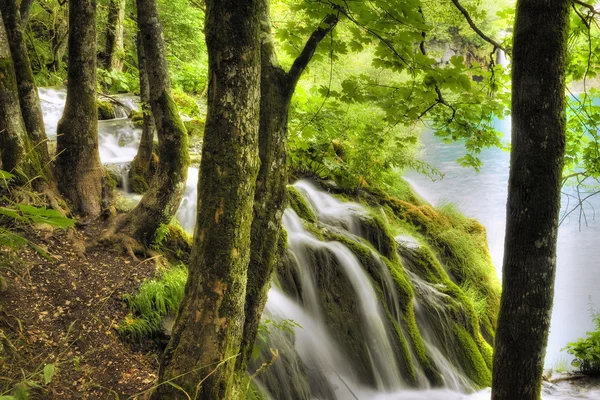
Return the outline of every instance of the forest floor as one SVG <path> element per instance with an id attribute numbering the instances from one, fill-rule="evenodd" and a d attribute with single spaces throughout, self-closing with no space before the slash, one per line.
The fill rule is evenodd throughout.
<path id="1" fill-rule="evenodd" d="M 0 296 L 0 396 L 12 392 L 15 384 L 26 385 L 31 393 L 30 398 L 55 399 L 114 399 L 135 397 L 151 387 L 157 378 L 158 363 L 156 352 L 150 351 L 145 354 L 122 341 L 114 328 L 126 315 L 128 310 L 122 299 L 124 294 L 136 292 L 142 281 L 154 276 L 156 268 L 155 260 L 150 259 L 142 262 L 134 262 L 120 250 L 106 247 L 86 249 L 86 245 L 101 234 L 101 228 L 92 224 L 81 229 L 36 231 L 32 229 L 24 235 L 32 242 L 48 251 L 46 258 L 30 247 L 24 248 L 10 257 L 0 252 L 0 267 L 7 282 Z"/>
<path id="2" fill-rule="evenodd" d="M 0 396 L 13 393 L 16 387 L 28 387 L 31 399 L 139 399 L 152 388 L 157 377 L 159 350 L 149 342 L 141 347 L 133 347 L 118 336 L 115 327 L 129 313 L 122 296 L 135 293 L 143 281 L 155 276 L 157 267 L 156 260 L 134 261 L 120 248 L 100 247 L 88 247 L 102 232 L 102 224 L 91 224 L 76 229 L 62 230 L 29 229 L 23 233 L 28 240 L 47 251 L 46 257 L 30 247 L 23 248 L 16 254 L 8 255 L 0 251 L 0 270 L 6 281 L 0 297 Z M 545 383 L 545 389 L 551 392 L 589 391 L 600 388 L 600 380 L 586 378 L 572 379 L 566 374 L 553 384 Z M 560 399 L 574 398 L 566 395 Z"/>

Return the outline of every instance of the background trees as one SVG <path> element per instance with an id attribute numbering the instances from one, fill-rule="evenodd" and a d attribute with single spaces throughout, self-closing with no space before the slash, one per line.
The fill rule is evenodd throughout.
<path id="1" fill-rule="evenodd" d="M 178 208 L 182 198 L 189 165 L 188 138 L 172 95 L 161 25 L 156 0 L 144 0 L 137 3 L 138 19 L 141 40 L 142 70 L 140 84 L 148 84 L 147 93 L 151 111 L 159 142 L 159 160 L 157 170 L 150 182 L 148 190 L 136 207 L 119 222 L 117 229 L 144 243 L 150 243 L 159 225 L 168 224 Z M 142 143 L 142 156 L 150 150 L 147 142 L 152 143 L 153 133 L 149 116 L 145 116 L 146 143 Z M 144 82 L 144 73 L 147 73 L 147 82 Z"/>

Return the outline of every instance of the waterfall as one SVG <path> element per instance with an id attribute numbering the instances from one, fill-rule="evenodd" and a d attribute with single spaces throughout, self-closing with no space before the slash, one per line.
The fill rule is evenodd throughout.
<path id="1" fill-rule="evenodd" d="M 449 277 L 436 281 L 427 278 L 420 265 L 423 261 L 418 251 L 422 243 L 407 233 L 391 238 L 374 222 L 369 210 L 358 203 L 342 201 L 307 181 L 300 181 L 294 185 L 319 220 L 315 225 L 305 221 L 292 209 L 285 210 L 283 223 L 288 235 L 287 253 L 270 290 L 257 345 L 258 353 L 252 364 L 253 369 L 272 359 L 271 349 L 277 350 L 279 357 L 253 380 L 253 385 L 265 399 L 284 400 L 372 400 L 481 400 L 490 398 L 489 388 L 476 392 L 471 363 L 461 357 L 464 343 L 452 331 L 470 328 L 468 304 L 453 294 L 456 289 Z M 124 171 L 136 153 L 141 132 L 126 117 L 99 122 L 99 147 L 102 161 Z M 61 117 L 66 95 L 64 89 L 40 88 L 45 125 L 50 141 L 56 141 L 56 125 Z M 188 233 L 193 231 L 196 215 L 198 168 L 190 168 L 183 201 L 176 216 Z M 545 385 L 543 399 L 572 399 L 572 393 L 561 388 Z M 118 100 L 130 110 L 136 107 L 134 96 L 120 96 Z M 578 398 L 600 398 L 600 393 L 595 392 Z M 474 343 L 479 331 L 466 338 Z M 439 266 L 439 273 L 444 274 L 443 266 Z"/>
<path id="2" fill-rule="evenodd" d="M 418 391 L 410 390 L 411 385 L 402 375 L 401 359 L 396 348 L 398 341 L 397 335 L 407 337 L 406 333 L 394 331 L 392 320 L 402 327 L 402 313 L 396 287 L 387 265 L 376 251 L 371 249 L 370 254 L 377 269 L 377 278 L 371 275 L 349 247 L 338 241 L 327 241 L 306 229 L 305 224 L 293 210 L 289 209 L 284 212 L 283 224 L 288 234 L 288 258 L 292 271 L 279 276 L 280 287 L 271 288 L 264 318 L 290 318 L 301 326 L 294 330 L 293 350 L 281 355 L 287 360 L 266 373 L 266 378 L 259 377 L 259 385 L 265 393 L 275 390 L 271 398 L 301 398 L 301 393 L 283 394 L 278 391 L 281 381 L 274 381 L 273 376 L 284 377 L 286 367 L 302 365 L 298 370 L 303 370 L 310 393 L 315 398 L 337 399 L 406 398 L 424 399 L 435 398 L 459 398 L 459 392 L 422 390 Z M 368 237 L 360 225 L 367 212 L 365 208 L 356 203 L 345 203 L 305 181 L 300 181 L 294 185 L 304 196 L 322 225 L 353 238 Z M 445 384 L 450 389 L 472 392 L 475 387 L 473 382 L 449 361 L 448 347 L 439 349 L 433 333 L 431 337 L 424 341 L 431 358 L 440 368 Z M 357 345 L 351 340 L 342 339 L 348 326 L 327 320 L 334 314 L 345 310 L 333 308 L 336 302 L 348 302 L 354 316 L 350 336 L 360 335 L 364 349 L 349 348 L 348 344 Z M 409 361 L 415 364 L 416 385 L 428 390 L 430 385 L 412 350 Z M 290 337 L 285 344 L 276 334 L 268 339 L 272 346 L 281 346 L 283 352 L 290 347 Z M 293 378 L 286 378 L 285 387 L 298 387 Z M 327 292 L 333 288 L 347 290 L 332 297 Z M 422 320 L 418 328 L 429 329 Z M 417 282 L 427 286 L 415 276 L 410 277 Z M 366 354 L 362 358 L 356 354 L 362 351 Z M 415 299 L 416 310 L 420 300 Z M 374 283 L 379 278 L 381 285 Z"/>

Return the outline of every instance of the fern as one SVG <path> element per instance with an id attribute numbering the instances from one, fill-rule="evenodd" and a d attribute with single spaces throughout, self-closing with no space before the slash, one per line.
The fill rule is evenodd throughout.
<path id="1" fill-rule="evenodd" d="M 176 313 L 183 299 L 186 280 L 187 280 L 187 269 L 183 266 L 177 266 L 165 271 L 156 279 L 145 281 L 141 286 L 139 292 L 135 295 L 129 295 L 125 296 L 124 301 L 128 304 L 130 311 L 129 315 L 118 325 L 117 330 L 120 334 L 129 340 L 136 342 L 141 340 L 146 337 L 151 337 L 157 335 L 161 329 L 162 319 L 167 315 Z"/>

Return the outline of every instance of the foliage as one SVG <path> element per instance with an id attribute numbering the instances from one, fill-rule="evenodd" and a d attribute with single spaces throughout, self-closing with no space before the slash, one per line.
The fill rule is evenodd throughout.
<path id="1" fill-rule="evenodd" d="M 581 373 L 593 376 L 600 376 L 600 313 L 596 313 L 593 317 L 593 320 L 596 326 L 596 331 L 588 332 L 586 338 L 581 338 L 574 342 L 569 342 L 563 350 L 565 350 L 576 358 L 570 363 L 575 367 L 579 369 Z"/>
<path id="2" fill-rule="evenodd" d="M 75 220 L 65 217 L 59 212 L 55 210 L 24 204 L 18 204 L 11 200 L 7 197 L 3 197 L 0 207 L 0 248 L 10 249 L 14 250 L 27 245 L 31 247 L 42 254 L 46 254 L 44 250 L 20 234 L 15 231 L 31 225 L 40 224 L 45 224 L 62 229 L 66 229 L 75 225 Z M 0 185 L 7 187 L 14 176 L 6 171 L 0 170 Z"/>
<path id="3" fill-rule="evenodd" d="M 200 110 L 198 104 L 195 99 L 180 89 L 175 89 L 173 92 L 173 99 L 177 105 L 178 111 L 192 118 L 197 118 L 201 117 Z"/>
<path id="4" fill-rule="evenodd" d="M 171 233 L 168 224 L 161 224 L 159 226 L 154 234 L 154 237 L 152 242 L 151 247 L 156 250 L 160 249 L 165 242 L 169 237 Z"/>
<path id="5" fill-rule="evenodd" d="M 136 67 L 131 66 L 126 68 L 124 72 L 110 71 L 100 68 L 97 69 L 97 77 L 99 86 L 109 93 L 130 93 L 139 91 L 139 82 L 138 71 Z"/>
<path id="6" fill-rule="evenodd" d="M 368 181 L 363 171 L 388 171 L 396 166 L 401 169 L 409 167 L 428 172 L 426 166 L 417 164 L 406 148 L 414 148 L 419 130 L 414 128 L 419 121 L 447 140 L 463 142 L 468 154 L 459 160 L 462 165 L 478 168 L 481 164 L 479 154 L 483 148 L 502 145 L 499 132 L 494 129 L 492 116 L 503 117 L 508 113 L 509 96 L 508 71 L 494 62 L 495 57 L 486 55 L 492 50 L 488 47 L 476 52 L 471 40 L 475 36 L 471 31 L 454 56 L 448 57 L 428 51 L 440 47 L 440 19 L 445 18 L 448 29 L 456 18 L 435 10 L 424 14 L 421 1 L 407 1 L 397 10 L 385 1 L 367 2 L 324 1 L 285 3 L 296 14 L 277 29 L 277 35 L 282 49 L 293 55 L 297 54 L 316 23 L 329 13 L 337 13 L 343 21 L 317 51 L 317 62 L 313 62 L 313 76 L 307 76 L 305 80 L 321 81 L 309 87 L 308 97 L 316 103 L 307 113 L 309 117 L 299 123 L 299 135 L 309 148 L 301 148 L 305 153 L 296 158 L 308 158 L 317 174 L 322 176 L 333 169 L 340 169 L 339 162 L 332 153 L 331 139 L 342 135 L 334 130 L 340 125 L 339 121 L 354 117 L 367 126 L 359 125 L 352 142 L 360 158 L 344 168 L 360 172 L 358 176 Z M 320 142 L 314 144 L 307 125 L 312 125 Z M 293 117 L 290 127 L 292 139 L 295 133 Z M 378 148 L 379 154 L 373 154 L 373 148 Z M 370 179 L 375 182 L 381 177 L 375 176 Z M 433 15 L 435 24 L 427 20 Z M 396 155 L 397 159 L 390 159 L 390 154 Z M 379 109 L 374 119 L 374 109 Z M 314 99 L 318 93 L 322 99 Z M 314 73 L 317 66 L 320 73 Z"/>
<path id="7" fill-rule="evenodd" d="M 173 87 L 190 94 L 201 94 L 205 87 L 208 68 L 208 60 L 203 30 L 204 12 L 196 2 L 188 0 L 161 0 L 158 5 L 164 32 L 170 75 Z"/>
<path id="8" fill-rule="evenodd" d="M 180 264 L 164 271 L 156 278 L 146 281 L 140 286 L 139 292 L 135 295 L 127 295 L 124 299 L 129 308 L 130 312 L 122 322 L 118 325 L 117 330 L 121 335 L 131 341 L 140 341 L 145 338 L 155 336 L 161 331 L 163 318 L 169 314 L 175 315 L 183 298 L 185 285 L 187 278 L 187 269 Z"/>
<path id="9" fill-rule="evenodd" d="M 566 68 L 566 80 L 570 82 L 567 99 L 567 137 L 565 158 L 564 177 L 563 183 L 575 187 L 579 196 L 586 188 L 593 187 L 596 191 L 600 175 L 600 154 L 598 146 L 600 127 L 600 93 L 598 89 L 598 82 L 600 71 L 600 26 L 588 9 L 581 7 L 573 7 L 574 11 L 571 15 L 571 27 L 568 45 L 568 62 Z"/>

